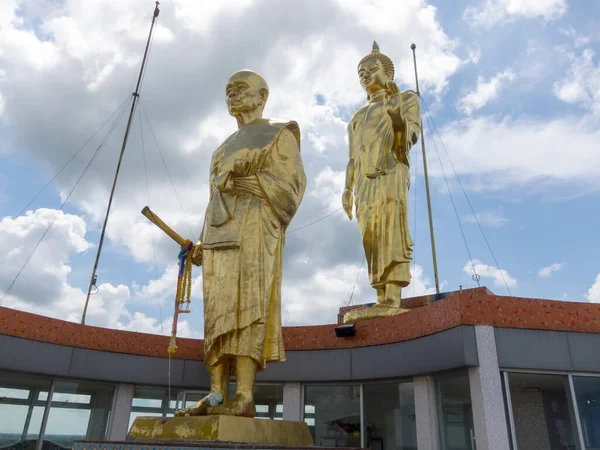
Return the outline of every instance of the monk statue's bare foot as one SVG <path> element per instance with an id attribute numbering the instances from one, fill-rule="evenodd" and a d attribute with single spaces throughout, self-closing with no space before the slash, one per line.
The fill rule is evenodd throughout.
<path id="1" fill-rule="evenodd" d="M 190 407 L 182 409 L 176 412 L 175 415 L 179 417 L 188 415 L 191 416 L 198 416 L 207 415 L 209 408 L 219 406 L 223 401 L 223 396 L 219 391 L 214 391 Z"/>
<path id="2" fill-rule="evenodd" d="M 245 395 L 238 393 L 231 399 L 227 400 L 220 406 L 218 406 L 209 410 L 208 414 L 213 415 L 223 415 L 249 417 L 252 418 L 256 416 L 256 408 L 253 399 Z"/>

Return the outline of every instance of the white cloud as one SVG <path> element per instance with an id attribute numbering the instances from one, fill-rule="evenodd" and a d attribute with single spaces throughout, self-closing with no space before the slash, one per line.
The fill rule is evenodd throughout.
<path id="1" fill-rule="evenodd" d="M 463 272 L 472 276 L 474 275 L 473 271 L 482 278 L 489 278 L 493 280 L 495 286 L 500 287 L 512 287 L 517 284 L 517 280 L 510 276 L 508 272 L 504 269 L 499 269 L 493 266 L 487 265 L 474 258 L 471 265 L 471 262 L 467 262 L 463 268 Z"/>
<path id="2" fill-rule="evenodd" d="M 178 0 L 175 4 L 175 16 L 183 25 L 187 29 L 191 32 L 206 35 L 211 32 L 218 31 L 218 26 L 222 19 L 221 15 L 231 16 L 236 19 L 244 15 L 245 11 L 255 2 L 252 0 L 229 0 L 226 2 L 200 2 L 193 0 Z"/>
<path id="3" fill-rule="evenodd" d="M 345 171 L 334 171 L 329 167 L 327 167 L 318 174 L 315 180 L 315 187 L 310 193 L 314 198 L 319 200 L 323 205 L 327 206 L 328 213 L 341 207 L 341 194 L 344 190 L 345 176 Z"/>
<path id="4" fill-rule="evenodd" d="M 38 209 L 16 219 L 5 217 L 0 223 L 0 229 L 5 231 L 0 240 L 0 251 L 4 256 L 0 261 L 0 283 L 3 295 L 29 256 L 38 240 L 49 225 L 53 224 L 3 302 L 4 306 L 75 322 L 80 322 L 86 295 L 81 289 L 71 286 L 68 278 L 72 270 L 69 261 L 74 254 L 84 252 L 92 246 L 85 238 L 86 227 L 82 218 L 51 209 Z M 170 333 L 171 319 L 167 318 L 161 323 L 139 311 L 130 313 L 127 306 L 144 303 L 152 306 L 174 296 L 177 276 L 177 266 L 168 266 L 159 280 L 150 280 L 147 285 L 135 288 L 132 297 L 130 288 L 124 285 L 113 286 L 110 282 L 100 284 L 96 293 L 91 296 L 86 317 L 86 324 L 134 331 L 162 334 Z M 203 327 L 201 320 L 193 328 L 187 320 L 180 320 L 180 336 L 199 336 Z M 195 303 L 201 300 L 201 283 L 197 276 L 191 287 Z"/>
<path id="5" fill-rule="evenodd" d="M 577 48 L 582 47 L 580 46 L 588 45 L 592 39 L 592 35 L 582 35 L 576 31 L 573 27 L 568 27 L 570 28 L 560 30 L 560 33 L 572 39 L 573 41 L 573 45 Z"/>
<path id="6" fill-rule="evenodd" d="M 480 191 L 518 188 L 521 193 L 538 194 L 544 195 L 548 183 L 567 182 L 573 185 L 600 188 L 596 167 L 600 167 L 600 154 L 597 150 L 597 143 L 600 139 L 600 132 L 597 121 L 590 117 L 575 118 L 570 117 L 545 120 L 522 116 L 510 117 L 481 116 L 456 121 L 448 124 L 440 132 L 458 173 L 463 179 L 463 183 L 467 189 Z M 430 174 L 434 177 L 442 177 L 437 159 L 432 159 Z M 569 148 L 569 164 L 565 164 L 563 159 L 554 156 Z M 521 190 L 525 183 L 528 187 L 527 191 Z"/>
<path id="7" fill-rule="evenodd" d="M 470 214 L 465 217 L 465 221 L 469 223 L 476 223 L 478 222 L 482 225 L 486 225 L 492 227 L 499 228 L 505 225 L 511 221 L 503 215 L 501 211 L 495 210 L 487 210 L 477 213 L 476 212 L 476 217 L 472 214 Z"/>
<path id="8" fill-rule="evenodd" d="M 282 317 L 285 325 L 311 325 L 335 323 L 340 308 L 348 304 L 352 294 L 352 304 L 356 305 L 370 303 L 374 303 L 376 299 L 376 291 L 370 286 L 366 270 L 366 266 L 341 264 L 328 268 L 318 268 L 309 280 L 289 280 L 283 284 L 282 297 Z M 418 265 L 413 265 L 411 272 L 413 277 L 409 286 L 403 289 L 402 297 L 406 298 L 436 293 L 430 279 L 423 276 L 422 268 Z"/>
<path id="9" fill-rule="evenodd" d="M 5 255 L 0 261 L 0 283 L 3 295 L 31 254 L 35 246 L 47 228 L 52 226 L 21 273 L 9 294 L 5 298 L 3 305 L 73 321 L 80 320 L 86 296 L 82 291 L 69 285 L 68 278 L 72 269 L 68 261 L 73 254 L 85 252 L 92 245 L 85 240 L 86 225 L 80 217 L 49 209 L 38 209 L 16 219 L 5 217 L 0 223 L 0 227 L 4 232 L 0 240 L 0 253 Z M 104 326 L 119 319 L 130 290 L 125 286 L 113 286 L 109 284 L 101 284 L 98 293 L 93 298 L 88 311 L 90 323 Z"/>
<path id="10" fill-rule="evenodd" d="M 545 267 L 542 268 L 538 270 L 538 276 L 542 278 L 547 278 L 551 276 L 551 274 L 560 270 L 566 265 L 566 261 L 561 263 L 554 263 L 549 266 Z"/>
<path id="11" fill-rule="evenodd" d="M 541 18 L 546 21 L 555 20 L 565 14 L 568 8 L 567 0 L 483 0 L 480 6 L 468 6 L 464 13 L 464 18 L 473 25 L 489 27 L 494 25 L 501 24 L 520 18 L 530 19 Z"/>
<path id="12" fill-rule="evenodd" d="M 566 77 L 562 80 L 554 84 L 554 94 L 561 100 L 567 103 L 574 104 L 579 104 L 590 111 L 597 116 L 600 116 L 600 69 L 595 52 L 591 48 L 587 48 L 582 51 L 581 55 L 567 52 L 566 56 L 572 61 L 572 65 Z"/>
<path id="13" fill-rule="evenodd" d="M 595 303 L 600 303 L 600 274 L 598 274 L 593 285 L 589 288 L 587 292 L 584 296 L 588 301 Z"/>
<path id="14" fill-rule="evenodd" d="M 161 323 L 155 318 L 141 312 L 135 312 L 129 319 L 128 324 L 123 324 L 120 322 L 116 323 L 115 328 L 121 330 L 152 334 L 165 335 L 170 335 L 173 320 L 172 316 L 168 317 Z M 190 338 L 203 338 L 203 331 L 194 329 L 190 324 L 189 321 L 180 319 L 178 323 L 177 333 L 177 337 Z"/>
<path id="15" fill-rule="evenodd" d="M 487 81 L 482 76 L 478 77 L 475 89 L 469 92 L 458 101 L 457 109 L 465 114 L 470 115 L 474 112 L 482 108 L 489 102 L 497 98 L 502 87 L 515 79 L 515 73 L 511 70 L 506 70 L 499 73 Z"/>

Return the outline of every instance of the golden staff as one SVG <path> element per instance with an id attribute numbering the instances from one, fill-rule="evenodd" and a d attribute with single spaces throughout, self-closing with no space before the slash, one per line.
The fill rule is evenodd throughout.
<path id="1" fill-rule="evenodd" d="M 179 256 L 179 267 L 177 283 L 177 292 L 175 302 L 175 308 L 173 318 L 172 332 L 168 348 L 168 354 L 174 354 L 177 348 L 176 343 L 176 337 L 179 312 L 184 313 L 190 312 L 189 309 L 181 309 L 181 306 L 184 302 L 184 298 L 187 293 L 187 304 L 189 302 L 191 287 L 191 260 L 189 260 L 193 246 L 191 241 L 182 237 L 167 225 L 155 214 L 147 206 L 142 209 L 141 213 L 159 228 L 180 245 L 181 249 Z"/>
<path id="2" fill-rule="evenodd" d="M 191 241 L 182 237 L 171 228 L 162 221 L 156 214 L 152 212 L 148 206 L 146 206 L 142 209 L 141 213 L 153 223 L 170 237 L 174 240 L 182 247 L 188 245 Z"/>

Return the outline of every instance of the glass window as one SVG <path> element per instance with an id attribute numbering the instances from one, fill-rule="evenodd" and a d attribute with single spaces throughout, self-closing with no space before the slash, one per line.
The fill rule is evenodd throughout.
<path id="1" fill-rule="evenodd" d="M 257 414 L 256 417 L 266 419 L 282 420 L 283 416 L 283 385 L 266 385 L 257 384 L 255 387 L 255 402 Z"/>
<path id="2" fill-rule="evenodd" d="M 585 444 L 587 449 L 591 450 L 596 449 L 600 449 L 600 378 L 592 377 L 573 377 L 574 386 L 575 390 Z"/>
<path id="3" fill-rule="evenodd" d="M 364 430 L 366 434 L 365 447 L 374 450 L 405 450 L 417 448 L 416 433 L 416 421 L 413 382 L 401 383 L 369 384 L 363 385 L 364 407 Z"/>
<path id="4" fill-rule="evenodd" d="M 180 409 L 183 402 L 183 392 L 176 389 L 170 389 L 170 398 L 168 388 L 161 388 L 141 386 L 136 386 L 129 420 L 128 430 L 130 429 L 135 419 L 140 416 L 163 417 L 173 417 L 176 410 Z M 204 392 L 190 392 L 186 402 L 186 406 L 190 406 L 205 395 Z"/>
<path id="5" fill-rule="evenodd" d="M 28 429 L 26 437 L 28 439 L 37 439 L 41 428 L 43 417 L 44 412 L 46 408 L 46 405 L 42 406 L 34 406 L 33 409 Z"/>
<path id="6" fill-rule="evenodd" d="M 515 428 L 515 434 L 518 448 L 530 450 L 569 449 L 576 449 L 576 431 L 567 376 L 531 374 L 509 373 L 508 377 Z"/>
<path id="7" fill-rule="evenodd" d="M 311 432 L 316 446 L 361 447 L 360 424 L 360 385 L 308 385 L 305 389 L 305 414 L 304 418 Z"/>
<path id="8" fill-rule="evenodd" d="M 48 392 L 50 385 L 50 380 L 35 377 L 31 377 L 20 374 L 0 373 L 0 448 L 18 444 L 19 447 L 35 447 L 40 431 L 43 413 L 47 402 L 38 400 L 40 391 Z M 27 440 L 32 442 L 23 443 Z"/>
<path id="9" fill-rule="evenodd" d="M 62 447 L 70 448 L 75 439 L 101 440 L 106 439 L 106 429 L 112 404 L 114 385 L 92 382 L 56 381 L 51 401 L 51 406 L 45 430 L 44 440 Z"/>
<path id="10" fill-rule="evenodd" d="M 461 373 L 447 374 L 436 378 L 438 407 L 439 411 L 440 434 L 442 450 L 475 450 L 475 441 L 469 380 L 466 371 Z"/>

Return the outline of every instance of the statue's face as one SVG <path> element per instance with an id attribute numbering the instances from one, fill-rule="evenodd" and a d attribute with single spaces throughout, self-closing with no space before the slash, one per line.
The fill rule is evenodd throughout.
<path id="1" fill-rule="evenodd" d="M 235 116 L 245 112 L 250 112 L 264 105 L 266 98 L 265 90 L 261 88 L 260 80 L 255 75 L 247 73 L 235 73 L 228 81 L 226 88 L 226 100 L 229 112 L 231 115 Z"/>
<path id="2" fill-rule="evenodd" d="M 363 62 L 358 69 L 358 73 L 362 87 L 368 92 L 372 93 L 384 88 L 388 80 L 383 66 L 377 57 L 372 57 Z"/>

